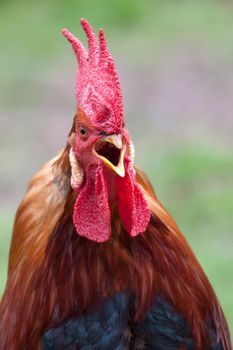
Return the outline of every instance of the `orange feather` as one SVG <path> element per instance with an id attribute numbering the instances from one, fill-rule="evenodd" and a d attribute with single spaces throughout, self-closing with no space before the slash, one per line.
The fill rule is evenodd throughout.
<path id="1" fill-rule="evenodd" d="M 72 216 L 75 194 L 70 186 L 69 144 L 60 154 L 49 162 L 33 177 L 27 193 L 17 211 L 14 227 L 10 252 L 7 284 L 0 307 L 0 349 L 18 350 L 25 347 L 37 350 L 41 349 L 40 340 L 45 329 L 56 326 L 73 315 L 78 315 L 97 307 L 102 299 L 121 290 L 126 290 L 136 293 L 136 316 L 138 320 L 149 307 L 155 292 L 161 293 L 186 317 L 191 328 L 197 349 L 204 349 L 207 333 L 204 320 L 208 314 L 216 322 L 218 335 L 226 350 L 231 349 L 227 325 L 222 311 L 215 294 L 208 280 L 186 240 L 170 216 L 160 203 L 155 195 L 152 187 L 144 173 L 138 169 L 136 179 L 141 186 L 152 213 L 151 220 L 146 232 L 133 238 L 128 235 L 120 220 L 115 206 L 112 207 L 112 236 L 108 242 L 99 244 L 77 236 L 72 220 Z M 110 287 L 109 280 L 112 276 L 113 282 Z"/>

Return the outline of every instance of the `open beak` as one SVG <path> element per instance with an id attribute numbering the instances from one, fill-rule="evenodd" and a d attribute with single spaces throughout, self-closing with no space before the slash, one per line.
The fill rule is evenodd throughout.
<path id="1" fill-rule="evenodd" d="M 93 147 L 93 153 L 109 168 L 115 172 L 120 176 L 123 177 L 125 176 L 124 159 L 125 154 L 126 150 L 126 146 L 122 141 L 122 136 L 119 134 L 115 134 L 107 136 L 106 136 L 97 141 L 97 142 Z"/>

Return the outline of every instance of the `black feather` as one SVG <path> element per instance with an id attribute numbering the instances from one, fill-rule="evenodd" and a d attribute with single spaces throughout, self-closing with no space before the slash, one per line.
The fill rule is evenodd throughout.
<path id="1" fill-rule="evenodd" d="M 153 304 L 141 321 L 134 322 L 134 298 L 122 292 L 115 295 L 114 297 L 104 300 L 99 310 L 81 317 L 71 319 L 57 328 L 46 331 L 42 338 L 43 350 L 73 350 L 77 349 L 82 350 L 123 350 L 127 349 L 132 350 L 175 350 L 182 347 L 188 350 L 195 350 L 194 344 L 191 332 L 184 317 L 176 311 L 174 307 L 166 301 L 161 296 L 156 296 Z M 223 350 L 222 345 L 216 341 L 216 333 L 213 328 L 207 325 L 212 343 L 207 346 L 206 350 Z"/>

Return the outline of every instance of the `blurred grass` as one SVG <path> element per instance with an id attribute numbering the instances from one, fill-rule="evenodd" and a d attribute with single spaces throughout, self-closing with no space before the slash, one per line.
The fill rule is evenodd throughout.
<path id="1" fill-rule="evenodd" d="M 109 4 L 102 0 L 95 0 L 91 2 L 80 0 L 56 1 L 58 0 L 31 2 L 25 0 L 7 1 L 0 2 L 0 19 L 1 60 L 8 66 L 17 59 L 18 65 L 11 65 L 13 78 L 17 74 L 25 74 L 27 68 L 32 68 L 30 61 L 33 57 L 34 64 L 42 64 L 54 59 L 54 55 L 64 50 L 64 40 L 59 33 L 62 27 L 66 26 L 72 31 L 79 34 L 80 39 L 85 38 L 79 27 L 79 17 L 87 17 L 96 30 L 101 26 L 109 28 L 107 35 L 116 45 L 118 41 L 123 41 L 127 47 L 127 37 L 140 43 L 147 41 L 152 45 L 156 45 L 156 50 L 160 50 L 166 41 L 172 42 L 174 39 L 187 37 L 190 41 L 193 35 L 212 46 L 216 49 L 216 54 L 225 55 L 233 52 L 233 46 L 225 44 L 233 41 L 232 20 L 232 4 L 226 1 L 224 5 L 221 1 L 212 0 L 196 1 L 175 1 L 170 0 L 164 1 L 149 0 L 143 1 L 123 0 L 111 0 Z M 17 53 L 16 57 L 10 55 L 11 51 Z M 137 35 L 131 37 L 134 30 Z M 0 73 L 10 73 L 4 70 Z M 138 59 L 142 59 L 140 54 Z"/>
<path id="2" fill-rule="evenodd" d="M 26 89 L 44 71 L 48 76 L 58 62 L 57 57 L 61 57 L 61 66 L 66 64 L 67 47 L 59 33 L 62 27 L 67 27 L 82 39 L 84 38 L 78 23 L 80 17 L 86 17 L 96 29 L 102 26 L 107 28 L 107 36 L 113 56 L 119 56 L 119 49 L 129 63 L 136 66 L 138 62 L 144 62 L 145 66 L 164 59 L 164 51 L 165 45 L 193 40 L 198 42 L 199 48 L 204 47 L 218 60 L 224 63 L 233 59 L 233 36 L 232 5 L 230 1 L 201 0 L 197 1 L 185 0 L 176 1 L 172 0 L 163 1 L 153 0 L 140 1 L 126 0 L 113 0 L 109 2 L 102 0 L 95 0 L 91 2 L 84 0 L 71 0 L 65 1 L 58 0 L 30 2 L 25 0 L 0 0 L 1 79 L 0 80 L 1 106 L 10 110 L 20 109 L 29 99 L 31 103 L 38 98 L 34 90 Z M 233 190 L 233 168 L 232 151 L 228 149 L 228 145 L 222 145 L 221 152 L 214 147 L 210 147 L 204 136 L 201 143 L 191 146 L 183 145 L 172 147 L 167 140 L 161 140 L 162 146 L 149 157 L 149 153 L 142 153 L 140 161 L 149 175 L 162 202 L 172 215 L 192 246 L 216 291 L 227 317 L 233 335 L 233 256 L 232 252 L 233 242 L 233 210 L 232 206 Z M 16 208 L 0 211 L 0 296 L 3 291 L 6 278 L 8 251 L 14 212 Z M 28 137 L 23 139 L 19 135 L 20 145 L 25 144 L 25 150 L 28 146 Z M 150 54 L 144 55 L 143 48 L 148 50 Z M 16 165 L 23 160 L 19 157 L 16 161 Z M 36 124 L 33 119 L 27 123 Z M 67 60 L 71 65 L 76 63 L 70 63 L 70 55 Z M 12 154 L 17 146 L 13 145 Z M 13 168 L 9 177 L 14 175 Z M 143 159 L 145 154 L 149 160 Z M 1 142 L 5 135 L 1 135 Z M 134 56 L 134 62 L 130 61 Z"/>

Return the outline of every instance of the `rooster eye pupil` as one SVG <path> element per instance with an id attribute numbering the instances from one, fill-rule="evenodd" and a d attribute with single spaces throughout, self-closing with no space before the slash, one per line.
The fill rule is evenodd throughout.
<path id="1" fill-rule="evenodd" d="M 86 132 L 85 128 L 80 128 L 80 134 L 84 136 L 85 134 L 86 136 Z"/>

